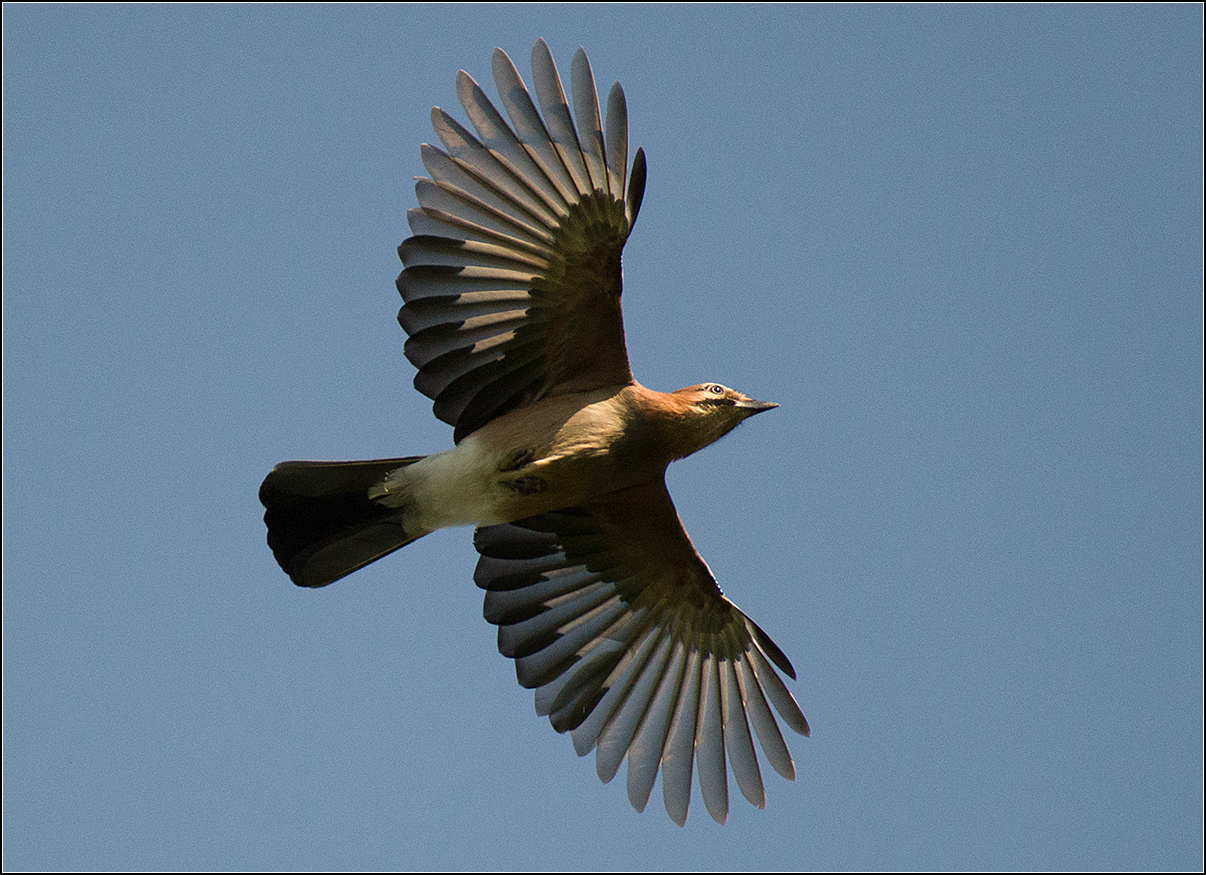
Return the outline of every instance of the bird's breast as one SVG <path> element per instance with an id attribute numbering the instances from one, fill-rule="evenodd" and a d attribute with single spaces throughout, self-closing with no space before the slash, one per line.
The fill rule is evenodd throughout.
<path id="1" fill-rule="evenodd" d="M 527 507 L 542 505 L 532 513 L 580 504 L 604 494 L 661 476 L 670 458 L 661 450 L 656 431 L 633 414 L 629 387 L 547 398 L 494 420 L 474 435 L 506 461 L 499 468 L 499 481 L 515 500 Z"/>

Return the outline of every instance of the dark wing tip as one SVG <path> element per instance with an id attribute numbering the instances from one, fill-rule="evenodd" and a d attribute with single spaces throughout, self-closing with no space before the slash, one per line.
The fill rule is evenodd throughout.
<path id="1" fill-rule="evenodd" d="M 787 656 L 761 627 L 747 616 L 745 618 L 758 645 L 777 667 L 793 680 L 797 679 L 795 670 Z"/>
<path id="2" fill-rule="evenodd" d="M 642 202 L 645 189 L 647 173 L 647 164 L 643 147 L 639 147 L 633 161 L 629 182 L 627 196 L 627 217 L 630 232 L 636 220 Z"/>

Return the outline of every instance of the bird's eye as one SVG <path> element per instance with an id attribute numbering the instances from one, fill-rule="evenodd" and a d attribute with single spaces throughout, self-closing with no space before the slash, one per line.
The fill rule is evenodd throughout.
<path id="1" fill-rule="evenodd" d="M 724 387 L 718 384 L 713 384 L 708 387 L 708 391 L 717 396 L 723 395 L 725 391 Z"/>

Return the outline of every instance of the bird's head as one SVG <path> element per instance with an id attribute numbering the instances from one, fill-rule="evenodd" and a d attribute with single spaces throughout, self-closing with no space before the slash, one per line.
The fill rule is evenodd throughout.
<path id="1" fill-rule="evenodd" d="M 682 458 L 718 440 L 750 416 L 780 406 L 773 402 L 757 401 L 735 390 L 716 383 L 702 383 L 678 390 L 670 395 L 679 415 L 681 450 L 677 457 Z"/>

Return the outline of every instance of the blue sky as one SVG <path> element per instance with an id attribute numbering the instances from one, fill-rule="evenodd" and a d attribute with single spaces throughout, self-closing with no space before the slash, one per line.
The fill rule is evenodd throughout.
<path id="1" fill-rule="evenodd" d="M 1198 869 L 1202 860 L 1202 16 L 1198 6 L 171 7 L 4 6 L 4 868 L 49 869 Z M 649 154 L 649 188 L 625 256 L 627 337 L 637 378 L 661 390 L 713 379 L 782 406 L 670 470 L 669 485 L 685 524 L 728 595 L 773 636 L 799 670 L 792 688 L 813 728 L 812 739 L 791 739 L 798 781 L 768 775 L 765 812 L 735 796 L 726 827 L 710 820 L 696 791 L 687 827 L 675 828 L 656 799 L 640 814 L 537 715 L 482 615 L 469 530 L 442 531 L 322 591 L 294 588 L 268 552 L 255 490 L 272 464 L 288 458 L 364 458 L 432 452 L 452 444 L 404 361 L 393 280 L 433 103 L 457 114 L 454 73 L 464 67 L 492 93 L 490 50 L 503 46 L 526 77 L 536 37 L 546 37 L 563 72 L 582 44 L 603 90 L 619 78 L 627 93 L 633 142 Z"/>

